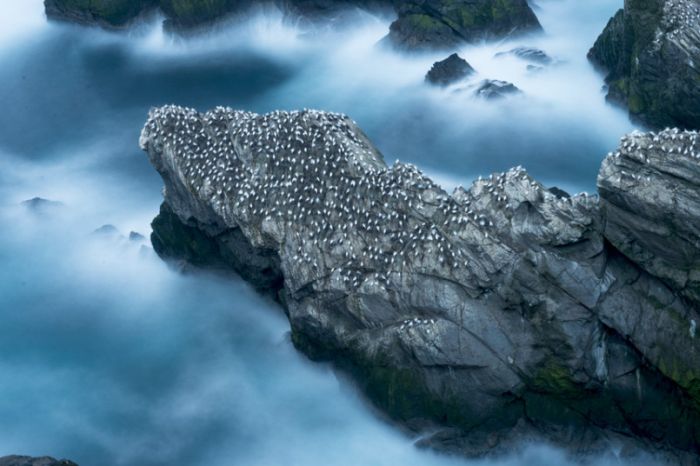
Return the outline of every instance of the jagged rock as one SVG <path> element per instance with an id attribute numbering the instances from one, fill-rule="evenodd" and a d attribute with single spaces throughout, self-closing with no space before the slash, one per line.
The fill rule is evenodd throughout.
<path id="1" fill-rule="evenodd" d="M 447 58 L 441 61 L 434 63 L 432 67 L 426 75 L 426 81 L 432 84 L 442 86 L 446 86 L 462 80 L 475 73 L 475 69 L 470 66 L 468 62 L 455 53 L 454 53 Z"/>
<path id="2" fill-rule="evenodd" d="M 390 26 L 389 42 L 400 49 L 415 50 L 438 49 L 450 49 L 466 42 L 473 43 L 482 40 L 517 36 L 528 32 L 541 31 L 541 25 L 526 0 L 415 0 L 398 3 L 398 19 Z"/>
<path id="3" fill-rule="evenodd" d="M 537 48 L 520 46 L 505 52 L 500 52 L 495 55 L 496 58 L 511 55 L 517 57 L 523 60 L 535 63 L 541 65 L 548 65 L 552 63 L 553 59 L 543 51 Z"/>
<path id="4" fill-rule="evenodd" d="M 505 81 L 495 80 L 484 80 L 476 86 L 473 92 L 474 96 L 488 100 L 499 99 L 514 95 L 520 94 L 523 92 L 513 84 Z"/>
<path id="5" fill-rule="evenodd" d="M 656 129 L 673 126 L 689 129 L 700 129 L 700 71 L 697 66 L 700 61 L 700 3 L 696 0 L 626 0 L 624 10 L 619 10 L 596 41 L 588 56 L 595 63 L 607 71 L 608 99 L 627 106 L 632 118 Z"/>
<path id="6" fill-rule="evenodd" d="M 700 140 L 696 132 L 667 130 L 657 133 L 634 133 L 623 139 L 620 150 L 606 159 L 600 171 L 599 182 L 602 209 L 605 216 L 605 235 L 616 248 L 652 275 L 662 279 L 675 290 L 686 297 L 700 304 L 700 194 L 698 187 L 700 183 Z"/>
<path id="7" fill-rule="evenodd" d="M 71 461 L 63 459 L 64 460 L 59 460 L 49 457 L 41 457 L 17 456 L 10 456 L 0 457 L 0 466 L 78 466 L 77 464 Z"/>
<path id="8" fill-rule="evenodd" d="M 519 168 L 476 181 L 468 190 L 459 187 L 451 196 L 413 166 L 396 162 L 391 168 L 358 127 L 345 116 L 314 111 L 255 114 L 219 108 L 204 114 L 178 107 L 152 109 L 139 141 L 165 182 L 165 202 L 153 225 L 153 245 L 163 258 L 234 270 L 277 296 L 290 320 L 294 344 L 313 359 L 329 360 L 352 375 L 367 395 L 392 417 L 413 430 L 432 433 L 422 443 L 471 455 L 499 452 L 532 439 L 548 440 L 579 454 L 598 452 L 613 445 L 627 452 L 650 451 L 673 464 L 698 464 L 700 439 L 700 341 L 694 333 L 700 315 L 695 306 L 646 263 L 613 247 L 615 228 L 597 196 L 579 195 L 568 197 L 553 194 Z M 615 156 L 603 166 L 599 182 L 604 188 L 605 203 L 628 196 L 625 185 L 615 185 Z M 667 165 L 651 156 L 649 176 L 664 183 L 660 170 Z M 685 225 L 682 237 L 698 241 L 693 229 Z M 676 204 L 674 215 L 680 222 L 686 213 Z M 686 156 L 695 171 L 700 161 Z"/>

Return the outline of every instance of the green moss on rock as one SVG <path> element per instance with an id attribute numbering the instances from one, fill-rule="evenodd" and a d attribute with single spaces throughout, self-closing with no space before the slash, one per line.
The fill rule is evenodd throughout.
<path id="1" fill-rule="evenodd" d="M 45 0 L 45 7 L 48 16 L 72 20 L 80 22 L 99 23 L 107 26 L 118 27 L 126 24 L 147 9 L 158 5 L 158 0 Z"/>

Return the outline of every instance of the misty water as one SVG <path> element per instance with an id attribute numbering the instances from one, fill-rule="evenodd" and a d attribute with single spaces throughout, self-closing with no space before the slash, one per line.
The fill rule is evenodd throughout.
<path id="1" fill-rule="evenodd" d="M 0 0 L 0 353 L 0 456 L 15 453 L 69 457 L 83 466 L 230 465 L 554 465 L 571 464 L 561 452 L 539 444 L 499 461 L 469 461 L 415 449 L 412 439 L 376 414 L 350 384 L 327 366 L 311 363 L 293 349 L 282 312 L 238 280 L 205 274 L 180 275 L 156 257 L 147 241 L 129 241 L 128 232 L 150 233 L 149 223 L 160 207 L 162 182 L 138 148 L 138 136 L 149 107 L 173 102 L 205 110 L 218 104 L 259 112 L 277 109 L 315 108 L 347 113 L 358 122 L 391 163 L 395 159 L 414 163 L 448 188 L 521 164 L 539 180 L 572 191 L 593 190 L 600 161 L 633 126 L 622 111 L 604 104 L 602 78 L 586 61 L 585 53 L 622 0 L 539 0 L 537 12 L 548 34 L 512 42 L 464 47 L 460 52 L 479 72 L 479 77 L 512 80 L 525 94 L 499 103 L 473 100 L 468 93 L 429 88 L 422 82 L 425 72 L 440 55 L 403 56 L 375 46 L 387 30 L 390 19 L 360 13 L 353 24 L 337 30 L 313 29 L 291 23 L 274 11 L 261 11 L 244 21 L 221 25 L 204 35 L 182 39 L 163 34 L 157 17 L 119 33 L 45 21 L 41 0 Z M 528 72 L 522 60 L 492 56 L 517 45 L 540 46 L 559 63 L 538 73 Z M 37 195 L 63 204 L 34 211 L 19 203 Z M 115 225 L 123 236 L 90 234 L 103 224 Z M 594 464 L 620 464 L 613 449 Z"/>

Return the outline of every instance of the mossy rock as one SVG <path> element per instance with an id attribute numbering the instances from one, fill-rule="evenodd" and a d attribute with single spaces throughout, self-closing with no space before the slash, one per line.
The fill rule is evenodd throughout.
<path id="1" fill-rule="evenodd" d="M 158 0 L 45 0 L 46 11 L 48 16 L 72 20 L 80 22 L 99 23 L 108 26 L 117 27 L 124 26 L 144 11 L 158 5 Z"/>

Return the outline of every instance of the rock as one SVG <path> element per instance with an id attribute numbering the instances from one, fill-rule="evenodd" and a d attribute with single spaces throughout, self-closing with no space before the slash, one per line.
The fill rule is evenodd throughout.
<path id="1" fill-rule="evenodd" d="M 508 37 L 528 32 L 541 30 L 541 26 L 526 0 L 423 0 L 407 2 L 395 0 L 270 0 L 265 2 L 278 7 L 292 15 L 314 20 L 336 20 L 339 12 L 350 9 L 381 10 L 394 9 L 399 17 L 392 25 L 387 40 L 391 45 L 407 50 L 443 48 L 450 48 L 461 43 Z M 165 26 L 171 30 L 182 30 L 204 25 L 227 17 L 233 14 L 243 13 L 262 2 L 247 0 L 45 0 L 45 12 L 49 18 L 92 24 L 99 24 L 106 27 L 122 27 L 149 9 L 160 8 L 166 17 Z"/>
<path id="2" fill-rule="evenodd" d="M 473 92 L 474 96 L 488 100 L 501 99 L 509 96 L 521 94 L 521 90 L 511 83 L 505 81 L 495 80 L 484 80 L 476 86 Z"/>
<path id="3" fill-rule="evenodd" d="M 455 53 L 454 53 L 447 58 L 441 61 L 434 63 L 432 67 L 426 75 L 426 81 L 434 85 L 443 86 L 449 85 L 464 79 L 475 73 L 475 70 L 470 66 L 468 62 Z"/>
<path id="4" fill-rule="evenodd" d="M 563 190 L 555 186 L 549 188 L 546 190 L 553 194 L 559 198 L 563 199 L 570 198 L 570 194 Z"/>
<path id="5" fill-rule="evenodd" d="M 64 204 L 60 202 L 48 200 L 40 197 L 36 197 L 22 202 L 21 203 L 22 206 L 34 213 L 40 214 L 44 214 L 53 211 L 58 208 L 64 207 Z"/>
<path id="6" fill-rule="evenodd" d="M 158 0 L 44 0 L 46 16 L 52 19 L 63 20 L 85 24 L 98 24 L 110 28 L 117 28 L 125 26 L 145 11 L 158 6 Z"/>
<path id="7" fill-rule="evenodd" d="M 141 242 L 145 240 L 145 237 L 139 233 L 134 231 L 131 231 L 128 237 L 129 241 L 136 242 Z"/>
<path id="8" fill-rule="evenodd" d="M 15 456 L 10 456 L 0 457 L 0 466 L 78 466 L 77 464 L 71 461 L 63 459 L 64 460 L 59 460 L 49 457 L 37 457 L 35 458 L 27 456 Z"/>
<path id="9" fill-rule="evenodd" d="M 415 0 L 398 3 L 398 19 L 391 25 L 388 40 L 395 47 L 406 50 L 450 49 L 464 43 L 473 43 L 486 39 L 498 39 L 520 35 L 530 32 L 541 31 L 541 25 L 526 0 Z"/>
<path id="10" fill-rule="evenodd" d="M 543 51 L 539 49 L 530 47 L 525 47 L 521 46 L 504 52 L 500 52 L 495 55 L 496 58 L 510 55 L 534 63 L 541 65 L 548 65 L 553 63 L 553 59 Z"/>
<path id="11" fill-rule="evenodd" d="M 598 183 L 601 196 L 601 206 L 605 221 L 605 236 L 621 252 L 650 274 L 661 279 L 680 294 L 700 305 L 700 196 L 697 188 L 700 183 L 700 139 L 695 132 L 684 132 L 676 129 L 653 133 L 635 133 L 623 138 L 619 151 L 606 159 L 601 169 Z"/>
<path id="12" fill-rule="evenodd" d="M 109 224 L 105 224 L 92 232 L 93 235 L 100 236 L 120 236 L 119 230 L 113 225 Z"/>
<path id="13" fill-rule="evenodd" d="M 596 454 L 614 445 L 629 453 L 647 452 L 673 464 L 696 464 L 700 457 L 700 340 L 696 333 L 700 315 L 694 302 L 679 293 L 675 283 L 636 256 L 614 248 L 621 228 L 610 222 L 611 199 L 629 199 L 628 212 L 638 212 L 632 201 L 642 196 L 616 180 L 618 160 L 613 154 L 603 165 L 599 182 L 602 196 L 552 194 L 520 167 L 478 181 L 449 195 L 412 165 L 397 163 L 388 168 L 381 155 L 354 122 L 342 115 L 313 111 L 256 114 L 221 108 L 205 113 L 173 106 L 151 110 L 139 142 L 165 182 L 164 203 L 153 224 L 153 248 L 164 259 L 237 271 L 278 298 L 289 318 L 294 345 L 313 359 L 330 361 L 354 377 L 366 396 L 398 422 L 423 435 L 423 444 L 472 456 L 500 453 L 533 440 L 552 442 L 577 455 Z M 635 238 L 641 248 L 659 248 L 698 240 L 691 204 L 658 201 L 680 228 L 651 242 L 642 233 Z M 669 163 L 651 156 L 647 166 L 650 185 L 666 183 Z M 700 160 L 685 156 L 688 174 L 697 172 Z M 690 147 L 689 137 L 676 139 L 683 152 Z M 688 176 L 683 182 L 698 189 L 700 180 Z"/>
<path id="14" fill-rule="evenodd" d="M 700 129 L 700 71 L 697 66 L 700 61 L 700 3 L 696 0 L 626 0 L 624 9 L 617 12 L 600 35 L 588 55 L 591 60 L 607 72 L 608 100 L 627 106 L 633 119 L 655 129 L 673 126 L 689 129 Z"/>
<path id="15" fill-rule="evenodd" d="M 97 24 L 111 28 L 123 27 L 148 10 L 158 8 L 162 11 L 166 18 L 165 25 L 169 30 L 179 30 L 192 28 L 223 19 L 233 14 L 241 13 L 260 3 L 249 0 L 210 0 L 206 1 L 194 0 L 45 0 L 45 12 L 49 18 L 89 24 Z M 292 14 L 310 17 L 322 17 L 333 14 L 339 10 L 356 6 L 363 8 L 390 8 L 394 0 L 269 0 L 269 4 L 279 7 Z"/>

